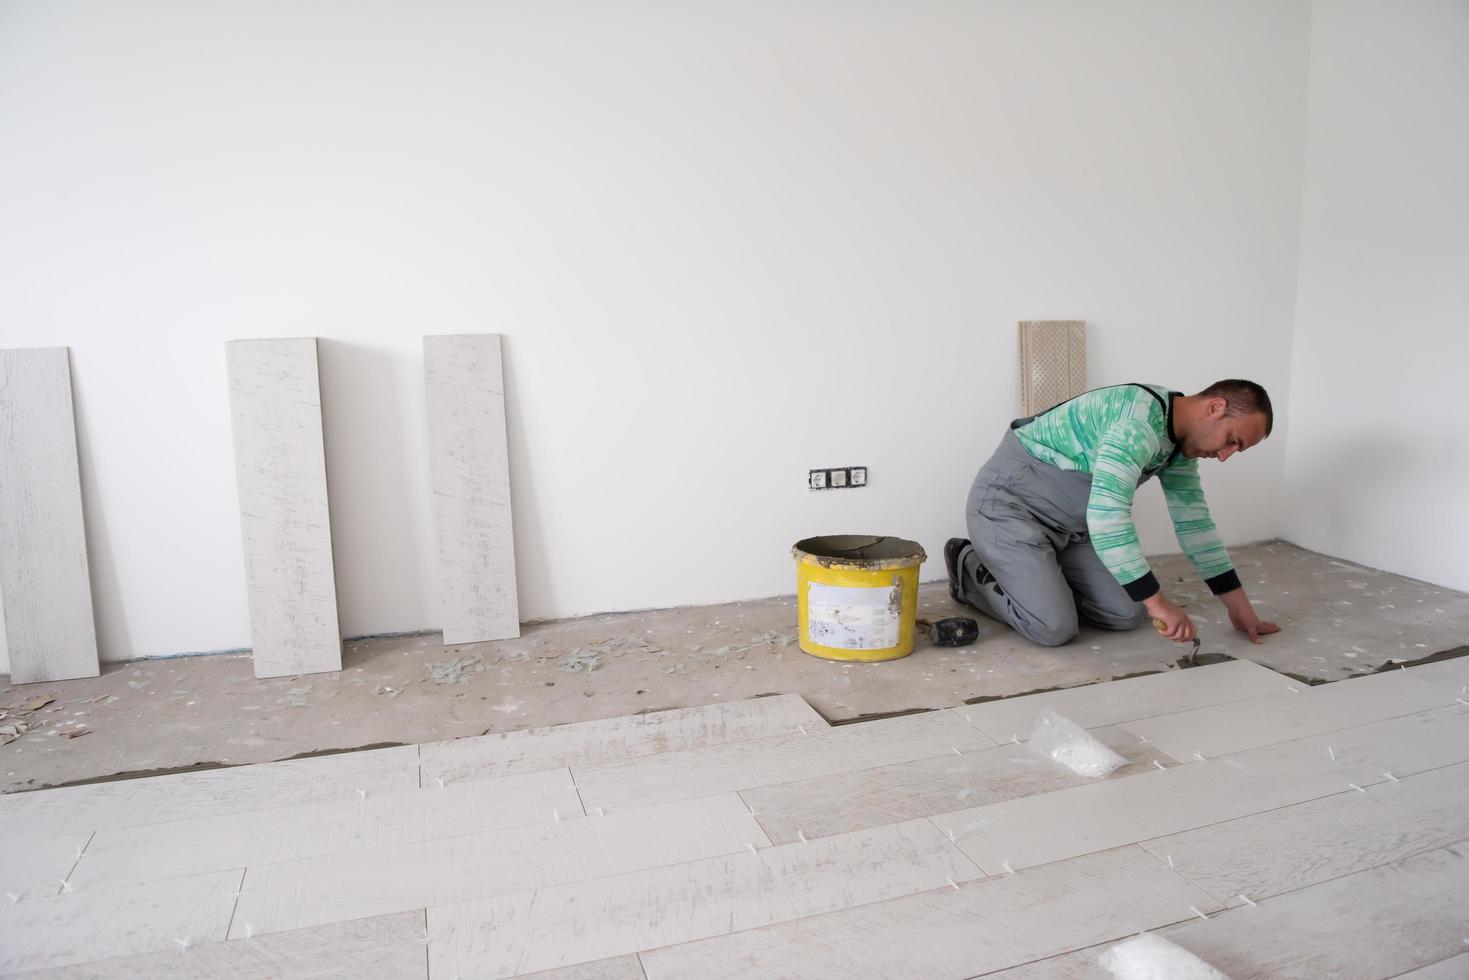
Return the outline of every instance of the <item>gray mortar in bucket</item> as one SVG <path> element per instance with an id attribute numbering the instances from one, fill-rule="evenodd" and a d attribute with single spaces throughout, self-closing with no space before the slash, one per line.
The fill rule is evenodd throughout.
<path id="1" fill-rule="evenodd" d="M 831 535 L 814 537 L 798 541 L 792 549 L 793 556 L 799 558 L 804 556 L 814 558 L 822 567 L 849 566 L 870 569 L 902 568 L 926 560 L 926 552 L 917 542 L 892 536 L 852 535 Z"/>

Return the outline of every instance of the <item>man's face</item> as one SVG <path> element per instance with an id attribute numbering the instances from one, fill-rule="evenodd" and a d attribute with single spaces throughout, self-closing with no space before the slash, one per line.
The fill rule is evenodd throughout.
<path id="1" fill-rule="evenodd" d="M 1266 419 L 1263 412 L 1255 412 L 1236 416 L 1226 415 L 1227 401 L 1222 398 L 1210 400 L 1203 420 L 1184 440 L 1184 454 L 1190 458 L 1211 458 L 1225 461 L 1237 452 L 1241 452 L 1254 446 L 1264 439 L 1266 434 Z"/>

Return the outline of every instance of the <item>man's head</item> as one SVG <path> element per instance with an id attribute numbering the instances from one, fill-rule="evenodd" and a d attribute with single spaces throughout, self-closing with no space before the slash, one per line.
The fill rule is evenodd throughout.
<path id="1" fill-rule="evenodd" d="M 1191 458 L 1216 458 L 1223 462 L 1235 453 L 1252 447 L 1268 436 L 1273 428 L 1273 410 L 1268 394 L 1262 386 L 1248 380 L 1226 379 L 1214 383 L 1186 400 L 1181 425 L 1175 424 L 1186 455 Z"/>

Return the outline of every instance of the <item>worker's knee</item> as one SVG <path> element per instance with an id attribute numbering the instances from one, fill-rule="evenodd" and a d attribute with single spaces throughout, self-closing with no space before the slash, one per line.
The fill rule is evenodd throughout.
<path id="1" fill-rule="evenodd" d="M 1102 624 L 1107 628 L 1121 631 L 1134 630 L 1144 625 L 1148 618 L 1145 608 L 1141 604 L 1133 603 L 1128 611 L 1109 611 L 1108 621 Z"/>
<path id="2" fill-rule="evenodd" d="M 1016 625 L 1016 629 L 1027 639 L 1039 645 L 1049 647 L 1057 647 L 1068 643 L 1078 635 L 1079 629 L 1078 620 L 1074 613 L 1069 616 L 1061 613 L 1054 617 L 1043 620 L 1034 620 Z"/>

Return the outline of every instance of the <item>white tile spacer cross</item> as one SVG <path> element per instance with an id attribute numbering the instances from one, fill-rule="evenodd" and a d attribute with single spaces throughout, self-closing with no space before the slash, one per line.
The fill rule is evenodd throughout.
<path id="1" fill-rule="evenodd" d="M 1007 860 L 1001 862 L 1001 866 L 1005 873 L 1012 875 L 1016 874 L 1016 873 Z"/>
<path id="2" fill-rule="evenodd" d="M 7 891 L 6 895 L 12 905 L 17 903 L 22 895 Z"/>
<path id="3" fill-rule="evenodd" d="M 947 880 L 948 884 L 956 890 L 959 890 L 959 886 L 951 876 Z"/>
<path id="4" fill-rule="evenodd" d="M 1348 783 L 1349 787 L 1359 792 L 1366 793 L 1366 790 L 1354 783 Z"/>
<path id="5" fill-rule="evenodd" d="M 1401 780 L 1390 772 L 1386 771 L 1382 774 L 1393 782 L 1397 782 Z"/>
<path id="6" fill-rule="evenodd" d="M 1163 766 L 1161 762 L 1155 759 L 1152 763 L 1157 769 L 1162 770 L 1166 770 L 1166 766 Z"/>
<path id="7" fill-rule="evenodd" d="M 174 942 L 179 945 L 181 951 L 185 951 L 190 947 L 190 942 L 188 938 L 181 939 L 177 938 L 174 938 Z"/>
<path id="8" fill-rule="evenodd" d="M 805 836 L 803 831 L 798 829 L 798 837 L 801 843 L 805 844 L 810 842 Z"/>
<path id="9" fill-rule="evenodd" d="M 605 817 L 605 810 L 600 806 L 594 806 L 593 808 L 597 813 L 598 817 Z"/>
<path id="10" fill-rule="evenodd" d="M 757 851 L 754 845 L 750 842 L 746 842 L 745 845 L 752 855 L 756 855 Z"/>
<path id="11" fill-rule="evenodd" d="M 440 777 L 436 777 L 436 781 L 438 785 L 438 787 L 442 789 L 445 788 L 445 780 Z"/>
<path id="12" fill-rule="evenodd" d="M 59 879 L 64 893 L 69 893 L 73 891 L 68 879 Z"/>
<path id="13" fill-rule="evenodd" d="M 962 753 L 957 746 L 950 746 L 955 755 L 962 757 Z"/>
<path id="14" fill-rule="evenodd" d="M 1201 752 L 1196 750 L 1193 754 L 1193 757 L 1200 761 L 1207 761 Z"/>
<path id="15" fill-rule="evenodd" d="M 1167 862 L 1170 869 L 1176 868 L 1175 867 L 1171 854 L 1167 856 Z"/>
<path id="16" fill-rule="evenodd" d="M 1236 897 L 1238 897 L 1251 907 L 1257 907 L 1257 904 L 1246 896 L 1241 894 Z"/>
<path id="17" fill-rule="evenodd" d="M 356 791 L 361 799 L 365 800 L 367 793 L 366 789 L 358 788 Z"/>
<path id="18" fill-rule="evenodd" d="M 1335 756 L 1334 751 L 1332 747 L 1328 746 L 1328 750 L 1329 756 L 1332 761 L 1335 761 Z"/>
<path id="19" fill-rule="evenodd" d="M 1196 907 L 1190 906 L 1190 910 L 1194 912 L 1198 917 L 1208 922 L 1208 916 Z"/>

